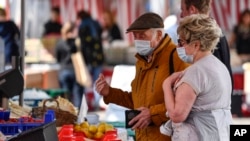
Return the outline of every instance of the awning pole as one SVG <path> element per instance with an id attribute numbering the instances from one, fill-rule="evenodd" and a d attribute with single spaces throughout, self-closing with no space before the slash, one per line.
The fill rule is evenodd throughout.
<path id="1" fill-rule="evenodd" d="M 20 37 L 21 41 L 20 42 L 21 49 L 20 50 L 20 61 L 21 61 L 20 65 L 20 69 L 23 74 L 24 77 L 24 68 L 25 62 L 24 64 L 25 52 L 25 29 L 24 31 L 25 23 L 25 0 L 21 0 L 21 18 L 20 23 L 21 21 L 20 32 L 21 36 Z M 19 97 L 19 105 L 22 106 L 23 106 L 23 92 L 22 92 Z"/>

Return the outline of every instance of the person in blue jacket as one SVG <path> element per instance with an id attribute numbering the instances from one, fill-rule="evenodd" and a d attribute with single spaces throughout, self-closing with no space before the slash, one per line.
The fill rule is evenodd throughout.
<path id="1" fill-rule="evenodd" d="M 94 20 L 88 12 L 84 11 L 79 11 L 77 14 L 78 19 L 80 22 L 78 33 L 78 37 L 80 38 L 81 44 L 80 46 L 85 62 L 92 77 L 93 82 L 95 82 L 99 76 L 99 75 L 103 70 L 103 66 L 105 62 L 101 34 L 102 36 L 102 28 L 100 24 L 97 20 Z M 93 105 L 96 110 L 100 109 L 99 108 L 99 105 L 100 95 L 96 93 L 94 93 L 96 105 Z"/>
<path id="2" fill-rule="evenodd" d="M 17 26 L 13 21 L 9 20 L 7 20 L 6 13 L 5 9 L 1 8 L 0 9 L 0 36 L 4 42 L 5 64 L 6 65 L 11 64 L 11 60 L 12 56 L 20 56 L 19 44 L 20 40 L 20 32 Z"/>

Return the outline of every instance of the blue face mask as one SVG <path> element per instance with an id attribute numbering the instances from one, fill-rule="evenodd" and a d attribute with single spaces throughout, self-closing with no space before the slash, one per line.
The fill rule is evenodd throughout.
<path id="1" fill-rule="evenodd" d="M 136 49 L 139 54 L 143 56 L 147 56 L 151 54 L 153 52 L 154 48 L 151 47 L 150 42 L 151 41 L 143 40 L 134 40 L 135 46 Z"/>
<path id="2" fill-rule="evenodd" d="M 187 63 L 193 63 L 193 55 L 187 55 L 184 47 L 178 47 L 176 48 L 177 52 L 178 55 L 181 60 Z"/>

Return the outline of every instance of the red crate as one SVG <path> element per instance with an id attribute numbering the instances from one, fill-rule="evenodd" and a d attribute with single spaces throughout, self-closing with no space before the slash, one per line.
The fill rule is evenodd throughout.
<path id="1" fill-rule="evenodd" d="M 244 88 L 244 74 L 242 73 L 234 73 L 233 75 L 234 85 L 234 89 L 237 90 L 243 90 Z"/>
<path id="2" fill-rule="evenodd" d="M 49 123 L 55 120 L 46 118 L 42 119 L 36 119 L 29 117 L 22 117 L 18 119 L 12 118 L 8 118 L 8 120 L 1 120 L 0 129 L 1 132 L 5 135 L 14 135 L 27 130 L 40 126 L 46 123 Z M 49 114 L 50 117 L 50 114 L 54 114 L 52 113 L 46 113 L 45 115 Z"/>
<path id="3" fill-rule="evenodd" d="M 62 126 L 62 127 L 58 133 L 58 137 L 59 141 L 121 141 L 121 140 L 117 138 L 117 132 L 116 130 L 112 131 L 107 131 L 103 138 L 99 140 L 85 138 L 87 137 L 83 134 L 85 133 L 79 132 L 74 132 L 73 129 L 73 125 L 66 125 Z"/>

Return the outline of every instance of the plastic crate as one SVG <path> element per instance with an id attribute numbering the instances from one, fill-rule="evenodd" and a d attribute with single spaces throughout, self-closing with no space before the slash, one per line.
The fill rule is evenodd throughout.
<path id="1" fill-rule="evenodd" d="M 40 126 L 33 128 L 29 130 L 27 130 L 16 135 L 9 139 L 7 140 L 10 141 L 42 141 L 58 141 L 58 139 L 56 127 L 56 123 L 57 122 L 53 121 L 52 122 L 44 124 Z"/>
<path id="2" fill-rule="evenodd" d="M 121 122 L 117 121 L 118 122 L 107 122 L 107 123 L 112 125 L 116 128 L 124 128 L 125 129 L 125 122 Z M 130 128 L 128 128 L 126 129 L 127 131 L 128 136 L 130 136 L 134 137 L 135 135 L 135 131 Z"/>
<path id="3" fill-rule="evenodd" d="M 54 121 L 54 113 L 53 113 L 50 111 L 49 111 L 45 114 L 44 119 L 34 119 L 30 117 L 22 117 L 18 119 L 11 119 L 4 121 L 2 119 L 0 126 L 0 131 L 5 135 L 14 135 L 27 130 L 37 127 L 42 126 L 44 124 L 49 123 L 53 121 Z"/>
<path id="4" fill-rule="evenodd" d="M 0 120 L 4 120 L 5 121 L 9 120 L 10 112 L 11 111 L 5 110 L 1 111 L 0 112 Z"/>
<path id="5" fill-rule="evenodd" d="M 40 101 L 41 103 L 43 99 L 24 99 L 24 103 L 29 106 L 33 107 L 37 107 L 39 104 Z"/>
<path id="6" fill-rule="evenodd" d="M 74 134 L 73 129 L 73 125 L 66 125 L 62 126 L 62 127 L 58 134 L 59 141 L 85 141 L 84 138 L 84 136 L 82 136 L 78 135 L 78 136 Z"/>
<path id="7" fill-rule="evenodd" d="M 44 90 L 47 94 L 53 98 L 55 98 L 59 96 L 65 97 L 65 94 L 66 96 L 68 92 L 66 91 L 68 90 L 58 89 L 46 89 L 48 90 Z"/>

